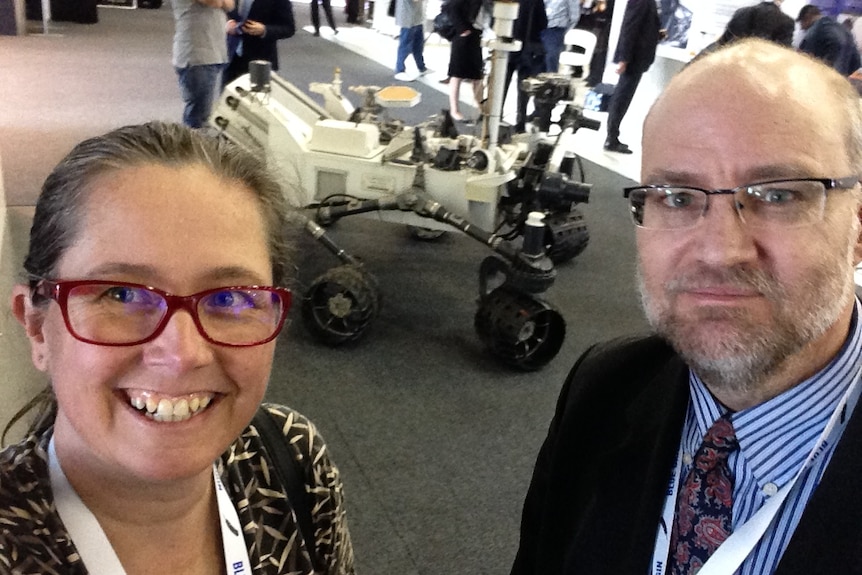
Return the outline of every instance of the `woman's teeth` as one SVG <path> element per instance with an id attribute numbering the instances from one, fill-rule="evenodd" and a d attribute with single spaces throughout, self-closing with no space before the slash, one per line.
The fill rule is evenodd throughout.
<path id="1" fill-rule="evenodd" d="M 130 404 L 149 418 L 161 422 L 174 422 L 187 420 L 204 411 L 215 395 L 211 393 L 198 393 L 176 398 L 158 396 L 151 392 L 137 392 L 128 396 Z"/>

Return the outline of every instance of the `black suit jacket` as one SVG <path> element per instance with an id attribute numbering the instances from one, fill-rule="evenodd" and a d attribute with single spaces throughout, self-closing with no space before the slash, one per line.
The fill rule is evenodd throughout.
<path id="1" fill-rule="evenodd" d="M 642 339 L 619 341 L 593 348 L 579 359 L 564 385 L 548 435 L 540 451 L 523 510 L 520 544 L 512 571 L 513 575 L 558 575 L 567 574 L 648 575 L 654 543 L 673 460 L 679 444 L 689 397 L 687 367 L 670 347 L 656 336 Z M 775 575 L 862 574 L 862 415 L 861 405 L 846 429 L 821 482 L 810 500 Z"/>
<path id="2" fill-rule="evenodd" d="M 613 62 L 627 62 L 627 71 L 644 73 L 648 69 L 655 59 L 657 45 L 660 39 L 660 21 L 655 0 L 629 0 L 625 10 Z"/>
<path id="3" fill-rule="evenodd" d="M 272 70 L 278 70 L 277 40 L 293 36 L 295 32 L 295 22 L 291 2 L 287 0 L 254 0 L 248 15 L 248 19 L 263 23 L 266 27 L 266 33 L 264 37 L 242 35 L 242 59 L 246 62 L 254 60 L 266 60 L 272 63 Z M 238 36 L 228 35 L 228 42 L 229 55 L 233 54 Z M 229 18 L 240 21 L 240 15 L 237 8 L 227 14 Z"/>

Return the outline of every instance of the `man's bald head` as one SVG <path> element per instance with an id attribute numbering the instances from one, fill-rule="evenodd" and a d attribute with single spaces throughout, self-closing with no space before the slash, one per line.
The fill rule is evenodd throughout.
<path id="1" fill-rule="evenodd" d="M 672 118 L 683 107 L 706 105 L 706 98 L 713 104 L 717 101 L 732 115 L 757 114 L 756 109 L 746 105 L 751 97 L 767 105 L 792 103 L 795 114 L 809 114 L 814 122 L 818 121 L 818 111 L 831 110 L 841 130 L 846 130 L 847 150 L 851 163 L 862 173 L 862 110 L 858 93 L 844 77 L 818 60 L 768 41 L 752 38 L 735 42 L 695 60 L 674 77 L 651 109 L 644 124 L 644 147 L 656 124 Z"/>

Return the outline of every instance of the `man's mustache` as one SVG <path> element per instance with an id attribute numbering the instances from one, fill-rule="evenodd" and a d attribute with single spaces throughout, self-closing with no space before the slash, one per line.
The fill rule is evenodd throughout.
<path id="1" fill-rule="evenodd" d="M 771 300 L 775 298 L 782 298 L 784 290 L 780 286 L 780 282 L 770 273 L 764 270 L 751 268 L 750 266 L 734 266 L 723 268 L 717 268 L 709 266 L 699 266 L 674 277 L 665 284 L 666 289 L 672 293 L 677 293 L 700 289 L 719 288 L 717 287 L 754 291 Z"/>

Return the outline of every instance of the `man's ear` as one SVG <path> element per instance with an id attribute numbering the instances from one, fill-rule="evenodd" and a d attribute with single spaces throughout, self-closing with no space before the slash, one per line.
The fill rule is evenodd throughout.
<path id="1" fill-rule="evenodd" d="M 26 285 L 18 284 L 13 287 L 11 301 L 12 314 L 24 328 L 31 347 L 31 358 L 35 367 L 41 371 L 47 371 L 48 366 L 46 345 L 43 331 L 44 311 L 33 306 L 30 287 Z"/>

